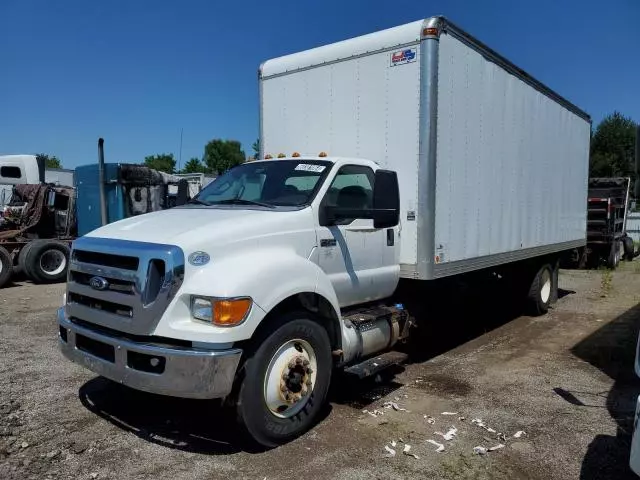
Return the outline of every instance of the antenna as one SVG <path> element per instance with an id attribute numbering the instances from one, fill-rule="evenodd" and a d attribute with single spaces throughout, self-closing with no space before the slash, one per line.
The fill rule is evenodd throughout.
<path id="1" fill-rule="evenodd" d="M 179 157 L 178 164 L 178 171 L 182 170 L 181 169 L 181 161 L 182 153 L 183 135 L 183 128 L 181 128 L 180 139 Z"/>

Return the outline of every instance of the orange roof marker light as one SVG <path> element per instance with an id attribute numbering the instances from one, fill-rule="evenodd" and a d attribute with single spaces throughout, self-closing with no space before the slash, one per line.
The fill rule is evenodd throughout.
<path id="1" fill-rule="evenodd" d="M 327 153 L 323 151 L 321 152 L 320 152 L 318 156 L 322 158 L 327 157 Z"/>
<path id="2" fill-rule="evenodd" d="M 273 155 L 268 154 L 264 156 L 264 159 L 267 160 L 274 158 L 271 156 Z"/>
<path id="3" fill-rule="evenodd" d="M 300 157 L 300 153 L 298 152 L 294 152 L 292 155 L 293 158 L 297 158 Z"/>
<path id="4" fill-rule="evenodd" d="M 278 158 L 284 158 L 287 156 L 283 153 L 279 153 L 278 156 Z"/>

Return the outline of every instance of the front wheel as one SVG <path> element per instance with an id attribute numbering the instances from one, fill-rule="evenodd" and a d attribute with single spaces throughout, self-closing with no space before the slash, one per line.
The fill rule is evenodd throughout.
<path id="1" fill-rule="evenodd" d="M 255 351 L 249 353 L 240 372 L 241 383 L 237 399 L 237 412 L 239 422 L 253 439 L 263 446 L 272 447 L 285 443 L 301 435 L 313 425 L 325 402 L 331 377 L 332 363 L 330 342 L 326 330 L 318 323 L 310 319 L 308 313 L 292 313 L 281 319 L 280 326 L 258 342 Z"/>

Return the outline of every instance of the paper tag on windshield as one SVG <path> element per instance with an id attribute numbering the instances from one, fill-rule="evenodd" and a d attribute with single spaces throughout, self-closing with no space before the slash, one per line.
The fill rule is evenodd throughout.
<path id="1" fill-rule="evenodd" d="M 298 164 L 295 168 L 295 170 L 302 171 L 321 173 L 325 169 L 325 165 L 304 164 Z"/>

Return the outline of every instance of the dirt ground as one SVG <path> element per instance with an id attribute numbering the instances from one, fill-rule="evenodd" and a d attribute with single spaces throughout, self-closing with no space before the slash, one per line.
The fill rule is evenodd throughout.
<path id="1" fill-rule="evenodd" d="M 57 348 L 57 329 L 53 312 L 61 301 L 64 285 L 39 286 L 23 283 L 0 291 L 0 479 L 86 478 L 187 479 L 241 478 L 254 479 L 302 478 L 363 479 L 433 478 L 438 479 L 617 479 L 634 478 L 627 468 L 635 400 L 640 391 L 640 380 L 634 376 L 633 364 L 640 317 L 640 259 L 613 273 L 602 271 L 564 271 L 561 276 L 562 297 L 552 312 L 536 319 L 500 309 L 497 299 L 428 299 L 434 304 L 433 331 L 420 352 L 422 358 L 377 382 L 337 379 L 324 420 L 302 438 L 272 451 L 257 451 L 247 447 L 237 436 L 231 415 L 211 402 L 175 399 L 137 392 L 111 383 L 63 359 Z M 507 446 L 480 456 L 472 454 L 475 446 L 491 447 L 501 443 Z M 455 425 L 458 434 L 449 442 L 433 432 L 446 432 Z M 396 456 L 388 458 L 384 446 L 396 441 Z M 445 444 L 445 451 L 438 454 L 428 438 Z M 383 408 L 384 401 L 394 401 L 405 411 Z M 406 441 L 418 458 L 402 454 Z M 479 417 L 487 428 L 471 423 Z M 363 410 L 384 412 L 374 417 Z M 518 431 L 527 432 L 519 438 L 512 437 Z M 432 425 L 425 416 L 434 417 Z"/>

